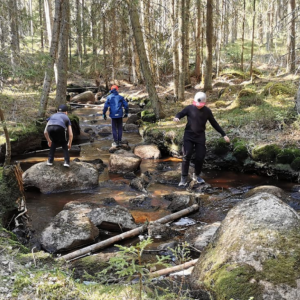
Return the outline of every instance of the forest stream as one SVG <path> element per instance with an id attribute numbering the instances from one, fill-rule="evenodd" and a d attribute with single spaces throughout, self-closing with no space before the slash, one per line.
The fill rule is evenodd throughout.
<path id="1" fill-rule="evenodd" d="M 99 186 L 91 190 L 57 193 L 43 194 L 37 191 L 26 191 L 26 201 L 31 227 L 35 235 L 39 235 L 52 219 L 56 215 L 62 210 L 65 204 L 71 201 L 95 201 L 105 198 L 114 198 L 119 204 L 128 208 L 137 224 L 147 221 L 154 221 L 170 213 L 167 209 L 169 202 L 162 196 L 184 189 L 174 185 L 154 184 L 149 187 L 147 196 L 151 202 L 150 206 L 158 208 L 151 210 L 130 210 L 128 199 L 139 196 L 144 193 L 132 189 L 129 185 L 130 180 L 124 178 L 122 174 L 111 174 L 106 167 L 99 177 Z M 264 185 L 273 185 L 282 188 L 290 197 L 291 201 L 290 205 L 296 210 L 300 211 L 298 186 L 291 182 L 277 180 L 270 177 L 262 177 L 252 174 L 239 174 L 227 171 L 204 170 L 203 177 L 210 187 L 205 192 L 207 201 L 205 205 L 200 206 L 200 211 L 189 216 L 184 220 L 192 220 L 192 223 L 210 224 L 224 219 L 227 213 L 235 204 L 241 200 L 244 193 L 254 187 Z M 91 160 L 101 158 L 107 166 L 110 154 L 108 150 L 112 142 L 112 135 L 105 137 L 96 136 L 93 142 L 82 145 L 80 155 L 76 156 L 81 160 Z M 111 121 L 102 119 L 102 107 L 79 108 L 75 110 L 79 117 L 82 132 L 88 127 L 95 131 L 104 126 L 110 126 Z M 163 170 L 178 170 L 181 165 L 181 160 L 170 157 L 165 157 L 161 159 L 143 160 L 138 175 L 148 171 L 158 170 L 157 165 L 163 165 Z M 19 160 L 24 171 L 34 164 L 48 159 L 44 156 L 35 156 Z M 139 133 L 129 133 L 123 132 L 123 139 L 128 141 L 131 147 L 143 141 Z M 167 242 L 158 238 L 154 240 L 156 244 Z M 183 230 L 189 222 L 183 223 Z M 61 157 L 55 160 L 63 160 Z M 71 160 L 77 158 L 73 156 Z M 132 243 L 130 241 L 124 244 Z"/>

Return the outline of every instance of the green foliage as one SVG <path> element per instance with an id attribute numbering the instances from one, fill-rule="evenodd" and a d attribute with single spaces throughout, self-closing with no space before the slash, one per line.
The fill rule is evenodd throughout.
<path id="1" fill-rule="evenodd" d="M 279 163 L 285 164 L 289 164 L 292 163 L 295 158 L 300 157 L 300 150 L 297 148 L 284 148 L 286 149 L 282 149 L 278 155 L 277 154 L 276 161 Z"/>
<path id="2" fill-rule="evenodd" d="M 279 146 L 275 144 L 270 144 L 268 145 L 258 146 L 252 149 L 252 158 L 255 160 L 265 162 L 275 162 L 276 160 L 277 155 L 281 152 L 281 150 Z"/>
<path id="3" fill-rule="evenodd" d="M 235 77 L 239 78 L 244 79 L 247 77 L 245 73 L 242 71 L 238 69 L 228 69 L 230 68 L 222 70 L 221 74 L 219 75 L 223 76 L 226 75 L 226 77 L 235 78 Z"/>
<path id="4" fill-rule="evenodd" d="M 182 264 L 190 260 L 191 259 L 190 254 L 191 254 L 190 252 L 189 243 L 185 242 L 181 244 L 180 244 L 174 249 L 170 249 L 173 254 L 176 258 L 178 262 L 178 264 Z"/>
<path id="5" fill-rule="evenodd" d="M 149 110 L 143 110 L 141 113 L 141 118 L 143 122 L 155 123 L 156 121 L 156 117 L 154 113 Z"/>
<path id="6" fill-rule="evenodd" d="M 109 260 L 109 267 L 106 268 L 99 273 L 101 276 L 105 276 L 111 271 L 119 277 L 117 278 L 125 278 L 129 280 L 132 280 L 137 277 L 146 277 L 149 273 L 151 268 L 158 265 L 163 266 L 168 266 L 167 262 L 170 258 L 169 256 L 161 257 L 156 255 L 157 261 L 155 262 L 143 262 L 142 259 L 143 252 L 147 246 L 153 242 L 151 238 L 149 238 L 140 242 L 135 246 L 125 247 L 120 245 L 116 245 L 119 249 L 119 256 L 113 257 Z M 104 279 L 107 280 L 107 278 Z"/>
<path id="7" fill-rule="evenodd" d="M 265 87 L 263 91 L 263 93 L 265 96 L 270 95 L 275 96 L 282 95 L 293 96 L 295 95 L 297 90 L 296 86 L 292 83 L 283 83 L 269 82 Z"/>
<path id="8" fill-rule="evenodd" d="M 262 104 L 262 100 L 261 98 L 254 90 L 250 89 L 244 89 L 239 92 L 237 99 L 238 104 L 241 108 L 245 108 L 245 107 L 261 105 Z"/>
<path id="9" fill-rule="evenodd" d="M 300 157 L 298 157 L 294 159 L 291 164 L 291 168 L 297 171 L 300 171 Z"/>

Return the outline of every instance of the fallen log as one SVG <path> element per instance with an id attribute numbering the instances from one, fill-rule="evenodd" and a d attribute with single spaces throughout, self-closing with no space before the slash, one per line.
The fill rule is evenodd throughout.
<path id="1" fill-rule="evenodd" d="M 67 261 L 71 260 L 80 256 L 82 257 L 85 255 L 89 255 L 94 251 L 105 248 L 106 247 L 118 241 L 122 240 L 126 238 L 133 237 L 138 235 L 145 231 L 147 229 L 147 225 L 145 223 L 144 225 L 121 234 L 95 244 L 83 248 L 60 257 L 57 258 L 59 259 L 63 259 Z M 197 204 L 195 204 L 190 207 L 170 215 L 157 220 L 152 223 L 159 223 L 161 224 L 166 223 L 172 220 L 178 219 L 180 217 L 188 214 L 193 211 L 197 210 L 200 206 Z"/>
<path id="2" fill-rule="evenodd" d="M 183 264 L 172 267 L 171 267 L 164 269 L 153 272 L 152 272 L 148 275 L 153 278 L 153 277 L 157 277 L 169 274 L 176 271 L 180 271 L 188 268 L 195 265 L 198 260 L 199 259 L 194 259 L 194 260 L 187 262 Z"/>

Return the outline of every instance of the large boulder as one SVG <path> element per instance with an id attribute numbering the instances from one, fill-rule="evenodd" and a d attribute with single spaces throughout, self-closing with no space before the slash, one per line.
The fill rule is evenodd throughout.
<path id="1" fill-rule="evenodd" d="M 41 235 L 40 242 L 43 248 L 44 249 L 52 253 L 64 250 L 70 250 L 83 245 L 88 244 L 93 242 L 98 235 L 99 231 L 97 227 L 92 223 L 86 215 L 91 209 L 86 205 L 77 205 L 77 209 L 71 209 L 63 210 L 58 214 L 54 218 L 52 222 L 44 230 Z"/>
<path id="2" fill-rule="evenodd" d="M 105 199 L 94 201 L 74 201 L 67 203 L 62 211 L 55 216 L 53 220 L 43 231 L 40 238 L 40 243 L 44 249 L 50 252 L 58 252 L 72 249 L 93 243 L 99 234 L 99 229 L 107 230 L 117 232 L 129 230 L 133 229 L 137 227 L 131 214 L 126 208 L 119 206 L 113 198 L 105 198 Z"/>
<path id="3" fill-rule="evenodd" d="M 161 157 L 161 153 L 157 145 L 152 144 L 150 145 L 139 145 L 134 148 L 134 154 L 144 159 L 158 159 Z"/>
<path id="4" fill-rule="evenodd" d="M 131 152 L 123 150 L 118 150 L 110 156 L 109 161 L 109 171 L 113 173 L 127 173 L 136 171 L 139 169 L 142 159 Z"/>
<path id="5" fill-rule="evenodd" d="M 300 294 L 300 270 L 299 266 L 300 258 L 300 217 L 294 210 L 274 195 L 266 193 L 259 193 L 248 198 L 230 210 L 211 242 L 199 259 L 191 276 L 191 284 L 194 289 L 208 290 L 213 299 L 248 299 L 252 297 L 256 300 L 269 299 L 279 300 L 283 299 L 288 300 L 298 299 Z"/>
<path id="6" fill-rule="evenodd" d="M 70 168 L 63 167 L 63 163 L 58 161 L 54 161 L 53 166 L 47 166 L 45 161 L 34 165 L 23 173 L 23 183 L 25 188 L 34 187 L 39 189 L 43 194 L 79 190 L 83 190 L 93 188 L 98 185 L 99 172 L 92 164 L 81 162 L 76 162 L 72 161 L 70 164 Z"/>
<path id="7" fill-rule="evenodd" d="M 71 101 L 75 103 L 90 104 L 94 104 L 95 100 L 95 98 L 94 94 L 90 91 L 86 91 L 73 97 Z"/>

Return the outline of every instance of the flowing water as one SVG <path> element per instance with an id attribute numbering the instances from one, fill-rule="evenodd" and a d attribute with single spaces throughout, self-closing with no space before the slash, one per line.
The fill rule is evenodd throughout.
<path id="1" fill-rule="evenodd" d="M 38 234 L 43 230 L 56 214 L 60 212 L 66 203 L 76 200 L 81 201 L 97 200 L 109 197 L 114 199 L 121 205 L 128 207 L 128 199 L 137 197 L 143 193 L 132 189 L 129 185 L 129 181 L 119 174 L 110 174 L 106 168 L 99 178 L 99 187 L 91 190 L 79 191 L 73 191 L 62 193 L 45 195 L 35 191 L 26 192 L 26 198 L 28 213 L 31 219 L 32 229 Z M 295 208 L 299 209 L 298 201 L 299 193 L 295 188 L 295 184 L 289 182 L 277 181 L 276 179 L 248 174 L 237 174 L 233 172 L 223 171 L 205 171 L 202 176 L 212 188 L 210 193 L 206 198 L 209 203 L 204 212 L 199 215 L 197 221 L 209 223 L 222 220 L 230 208 L 241 199 L 240 194 L 252 187 L 263 185 L 274 185 L 282 188 L 295 198 Z M 148 189 L 148 196 L 151 200 L 151 205 L 155 206 L 159 206 L 159 210 L 147 211 L 131 210 L 136 223 L 155 220 L 170 213 L 166 210 L 169 203 L 161 196 L 178 191 L 182 191 L 183 189 L 173 185 L 153 184 Z M 81 146 L 80 160 L 89 160 L 101 158 L 106 165 L 110 155 L 108 150 L 112 142 L 112 135 L 105 137 L 95 136 L 93 142 Z M 95 133 L 100 128 L 104 126 L 110 126 L 110 119 L 106 120 L 102 120 L 102 107 L 94 108 L 81 108 L 76 110 L 76 114 L 80 117 L 80 124 L 82 131 L 90 127 Z M 161 159 L 153 160 L 143 160 L 139 174 L 148 171 L 154 171 L 158 164 L 163 164 L 165 169 L 172 170 L 180 168 L 181 160 L 169 157 Z M 23 170 L 38 162 L 44 161 L 48 158 L 35 156 L 33 157 L 19 160 Z M 128 140 L 130 147 L 143 141 L 138 133 L 128 133 L 124 132 L 122 138 Z M 63 160 L 61 157 L 55 160 Z M 75 158 L 71 156 L 71 160 Z"/>

